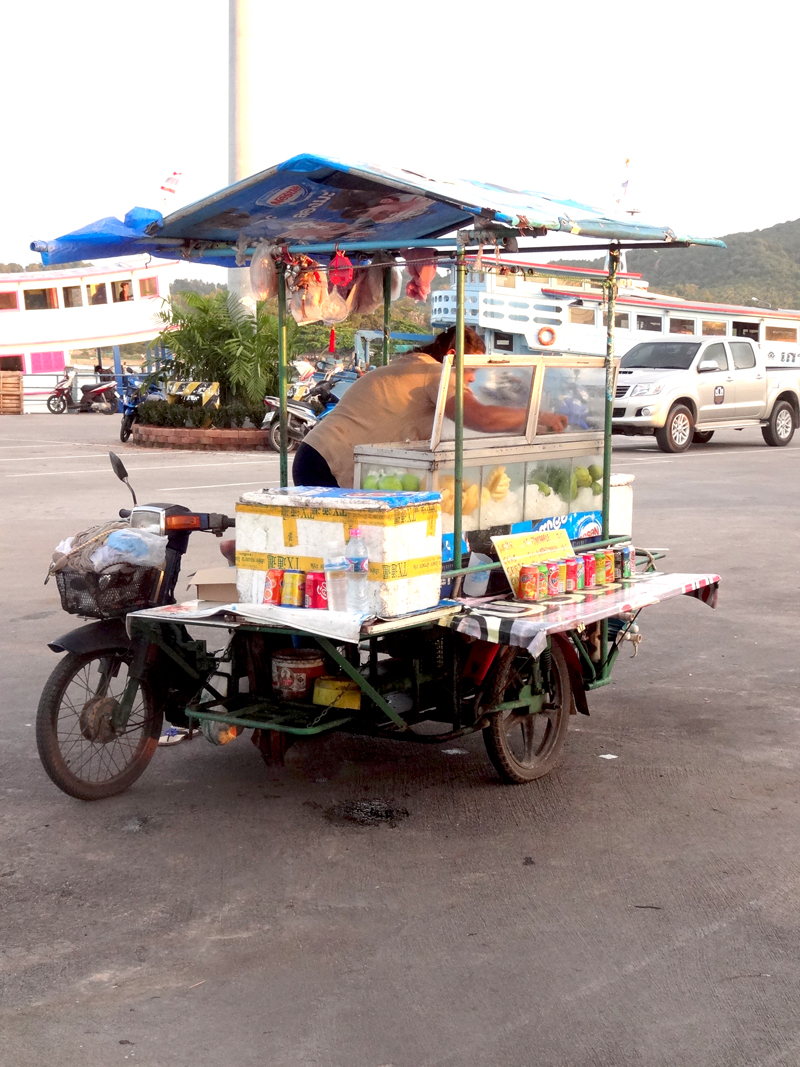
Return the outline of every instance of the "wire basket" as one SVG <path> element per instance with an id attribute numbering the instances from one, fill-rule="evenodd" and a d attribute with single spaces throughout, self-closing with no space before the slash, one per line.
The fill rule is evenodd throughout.
<path id="1" fill-rule="evenodd" d="M 56 580 L 61 599 L 63 610 L 69 613 L 91 618 L 106 619 L 116 618 L 153 605 L 161 573 L 158 568 L 130 567 L 123 570 L 102 574 L 89 573 L 85 574 L 66 568 L 56 573 Z"/>

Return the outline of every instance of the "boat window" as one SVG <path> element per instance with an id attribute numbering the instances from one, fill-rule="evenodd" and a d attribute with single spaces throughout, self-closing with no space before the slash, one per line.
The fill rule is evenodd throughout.
<path id="1" fill-rule="evenodd" d="M 23 361 L 23 357 L 19 355 L 12 355 L 8 356 L 0 356 L 0 370 L 7 371 L 24 371 Z"/>
<path id="2" fill-rule="evenodd" d="M 770 341 L 779 341 L 796 343 L 797 339 L 797 329 L 784 327 L 766 326 L 765 331 L 765 340 Z"/>
<path id="3" fill-rule="evenodd" d="M 58 309 L 57 294 L 57 289 L 43 289 L 28 289 L 24 290 L 24 301 L 26 310 Z"/>
<path id="4" fill-rule="evenodd" d="M 513 352 L 514 348 L 514 335 L 506 332 L 494 331 L 494 337 L 493 346 L 495 350 Z"/>
<path id="5" fill-rule="evenodd" d="M 748 369 L 756 366 L 755 354 L 751 345 L 746 341 L 734 341 L 730 343 L 735 369 L 739 370 Z"/>
<path id="6" fill-rule="evenodd" d="M 690 335 L 694 334 L 695 328 L 695 320 L 691 319 L 669 317 L 669 333 L 674 334 L 686 334 Z"/>
<path id="7" fill-rule="evenodd" d="M 123 280 L 111 282 L 112 298 L 114 302 L 125 302 L 133 300 L 133 293 L 130 279 L 123 279 Z"/>
<path id="8" fill-rule="evenodd" d="M 107 304 L 107 294 L 105 282 L 104 283 L 90 284 L 86 285 L 88 302 L 91 305 Z"/>
<path id="9" fill-rule="evenodd" d="M 81 286 L 65 286 L 63 289 L 64 308 L 81 307 L 82 305 Z"/>
<path id="10" fill-rule="evenodd" d="M 516 282 L 516 277 L 512 274 L 501 275 L 500 273 L 495 276 L 495 286 L 500 287 L 515 288 Z"/>
<path id="11" fill-rule="evenodd" d="M 569 322 L 574 324 L 595 325 L 595 312 L 594 308 L 582 307 L 569 307 Z"/>
<path id="12" fill-rule="evenodd" d="M 540 325 L 559 326 L 562 324 L 562 320 L 557 318 L 543 317 L 534 317 L 533 322 Z"/>
<path id="13" fill-rule="evenodd" d="M 755 341 L 759 341 L 759 324 L 756 322 L 738 321 L 732 322 L 732 332 L 735 337 L 747 338 Z"/>
<path id="14" fill-rule="evenodd" d="M 629 317 L 628 313 L 623 313 L 615 312 L 615 328 L 629 329 Z M 606 329 L 608 325 L 608 316 L 607 312 L 603 312 L 603 325 Z"/>
<path id="15" fill-rule="evenodd" d="M 5 292 L 0 294 L 0 311 L 11 310 L 18 310 L 17 292 Z"/>
<path id="16" fill-rule="evenodd" d="M 662 318 L 659 316 L 645 315 L 637 315 L 637 328 L 639 331 L 652 332 L 662 332 Z"/>
<path id="17" fill-rule="evenodd" d="M 702 334 L 705 336 L 725 336 L 727 331 L 726 329 L 727 325 L 726 321 L 712 320 L 702 320 Z"/>
<path id="18" fill-rule="evenodd" d="M 139 278 L 139 289 L 140 297 L 157 297 L 159 294 L 157 277 Z"/>
<path id="19" fill-rule="evenodd" d="M 699 348 L 699 342 L 692 343 L 675 341 L 669 342 L 644 342 L 635 346 L 623 356 L 620 362 L 620 367 L 628 369 L 676 369 L 685 370 L 689 368 Z"/>
<path id="20" fill-rule="evenodd" d="M 724 345 L 720 343 L 711 345 L 702 353 L 701 362 L 711 361 L 716 363 L 720 371 L 726 371 L 728 368 L 728 360 Z"/>
<path id="21" fill-rule="evenodd" d="M 553 304 L 533 304 L 534 310 L 543 311 L 553 313 L 561 313 L 563 307 Z"/>

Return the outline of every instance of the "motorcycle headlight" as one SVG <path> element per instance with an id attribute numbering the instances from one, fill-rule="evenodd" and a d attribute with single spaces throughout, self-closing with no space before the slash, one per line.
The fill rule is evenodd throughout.
<path id="1" fill-rule="evenodd" d="M 641 383 L 633 387 L 630 394 L 631 396 L 644 395 L 654 395 L 660 393 L 663 388 L 663 384 L 653 383 Z"/>

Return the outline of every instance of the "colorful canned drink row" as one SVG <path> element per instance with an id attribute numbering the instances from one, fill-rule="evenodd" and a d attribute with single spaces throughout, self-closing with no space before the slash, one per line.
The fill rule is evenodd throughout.
<path id="1" fill-rule="evenodd" d="M 293 607 L 324 609 L 328 608 L 325 576 L 323 572 L 303 572 L 299 570 L 283 570 L 271 569 L 266 571 L 263 603 Z"/>
<path id="2" fill-rule="evenodd" d="M 616 548 L 600 549 L 564 559 L 551 560 L 544 563 L 525 565 L 520 568 L 518 591 L 518 599 L 530 601 L 577 592 L 599 586 L 610 585 L 629 578 L 635 573 L 635 551 L 632 545 L 624 545 Z"/>

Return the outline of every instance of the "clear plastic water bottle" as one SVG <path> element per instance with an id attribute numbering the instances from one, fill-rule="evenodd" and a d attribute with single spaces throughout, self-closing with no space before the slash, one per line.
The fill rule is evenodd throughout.
<path id="1" fill-rule="evenodd" d="M 347 598 L 349 567 L 349 563 L 345 553 L 345 546 L 343 541 L 332 541 L 327 544 L 324 561 L 324 570 L 326 582 L 328 609 L 343 612 L 347 610 Z"/>
<path id="2" fill-rule="evenodd" d="M 366 547 L 360 526 L 350 530 L 350 538 L 346 551 L 349 568 L 346 604 L 349 612 L 362 614 L 368 612 L 368 594 L 367 590 L 368 572 L 368 557 Z"/>

